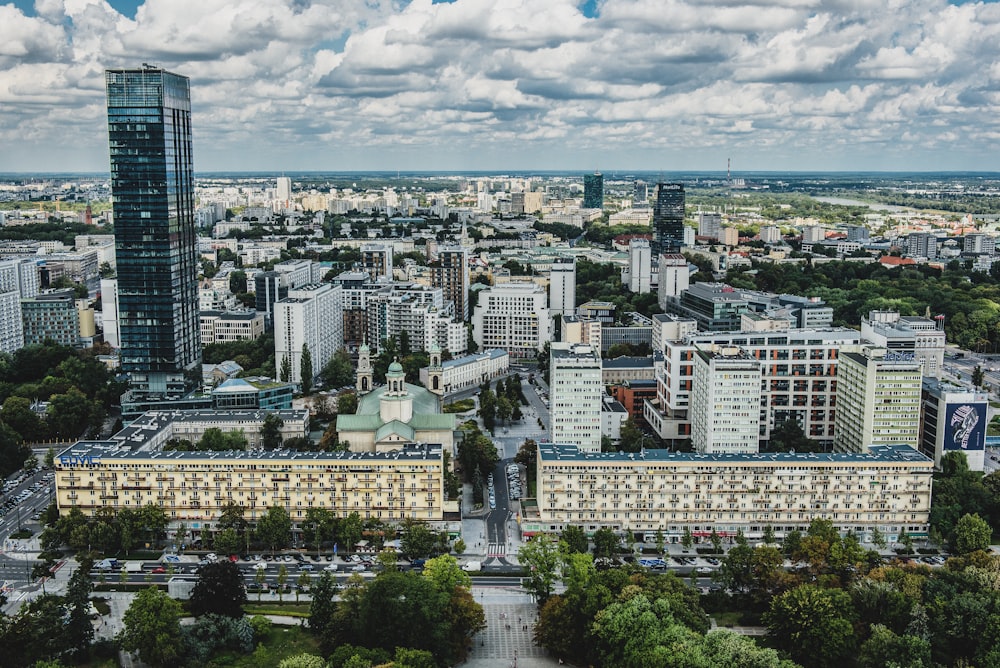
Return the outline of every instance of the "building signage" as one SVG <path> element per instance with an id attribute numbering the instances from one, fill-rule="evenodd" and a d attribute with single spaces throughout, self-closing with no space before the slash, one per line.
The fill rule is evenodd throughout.
<path id="1" fill-rule="evenodd" d="M 985 403 L 948 403 L 945 410 L 944 435 L 943 449 L 947 451 L 954 450 L 962 450 L 969 451 L 984 450 L 986 429 L 987 424 Z"/>

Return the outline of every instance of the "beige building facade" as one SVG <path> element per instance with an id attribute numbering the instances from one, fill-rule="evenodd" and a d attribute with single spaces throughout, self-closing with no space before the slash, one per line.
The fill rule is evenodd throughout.
<path id="1" fill-rule="evenodd" d="M 904 529 L 911 537 L 927 536 L 931 495 L 933 461 L 906 445 L 871 446 L 866 453 L 832 453 L 704 454 L 649 450 L 639 453 L 587 453 L 572 445 L 539 444 L 538 449 L 537 495 L 539 517 L 522 519 L 521 528 L 526 535 L 541 532 L 559 532 L 568 524 L 580 525 L 589 533 L 606 526 L 620 533 L 636 535 L 662 530 L 669 542 L 679 542 L 686 528 L 697 538 L 706 538 L 713 530 L 723 537 L 734 537 L 740 529 L 751 540 L 761 538 L 768 525 L 779 539 L 791 531 L 805 531 L 813 517 L 828 518 L 841 533 L 853 532 L 864 542 L 870 542 L 875 527 L 890 541 Z"/>

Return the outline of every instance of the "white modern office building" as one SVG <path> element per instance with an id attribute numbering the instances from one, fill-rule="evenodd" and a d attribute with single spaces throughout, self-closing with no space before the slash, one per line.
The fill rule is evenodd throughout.
<path id="1" fill-rule="evenodd" d="M 883 348 L 867 345 L 841 350 L 837 370 L 836 410 L 834 436 L 835 450 L 842 452 L 865 452 L 871 445 L 900 444 L 914 448 L 918 447 L 922 383 L 921 364 L 911 352 L 890 352 Z"/>
<path id="2" fill-rule="evenodd" d="M 693 359 L 694 370 L 690 406 L 692 447 L 698 453 L 755 453 L 759 451 L 761 384 L 760 362 L 738 347 L 711 347 L 697 349 Z"/>
<path id="3" fill-rule="evenodd" d="M 532 283 L 504 283 L 480 291 L 472 319 L 473 337 L 480 349 L 501 348 L 508 351 L 512 358 L 533 357 L 551 339 L 552 323 L 549 313 L 546 290 Z"/>
<path id="4" fill-rule="evenodd" d="M 550 363 L 550 386 L 551 440 L 555 443 L 575 444 L 583 452 L 600 452 L 602 399 L 605 395 L 602 373 L 602 365 L 599 349 L 586 345 L 555 342 L 551 344 Z"/>
<path id="5" fill-rule="evenodd" d="M 576 264 L 575 257 L 561 257 L 553 260 L 549 275 L 549 313 L 551 317 L 575 315 L 576 309 Z"/>
<path id="6" fill-rule="evenodd" d="M 922 372 L 925 377 L 940 378 L 943 365 L 946 341 L 943 317 L 933 319 L 916 316 L 902 316 L 896 311 L 876 311 L 869 312 L 868 316 L 862 319 L 861 334 L 863 340 L 891 352 L 912 353 L 922 366 Z"/>
<path id="7" fill-rule="evenodd" d="M 275 362 L 280 371 L 284 360 L 288 358 L 291 368 L 290 382 L 301 383 L 302 379 L 300 371 L 303 350 L 307 345 L 312 361 L 313 376 L 317 376 L 324 366 L 343 345 L 343 325 L 341 287 L 329 284 L 317 284 L 289 290 L 288 296 L 274 304 Z"/>
<path id="8" fill-rule="evenodd" d="M 696 348 L 715 346 L 740 348 L 761 365 L 761 387 L 759 427 L 761 440 L 768 440 L 773 427 L 790 419 L 795 420 L 809 438 L 828 443 L 833 441 L 839 351 L 842 346 L 859 344 L 860 332 L 847 328 L 826 328 L 822 329 L 790 329 L 783 331 L 704 332 L 685 335 L 682 340 L 669 340 L 661 329 L 664 363 L 656 367 L 657 393 L 655 402 L 647 401 L 644 407 L 645 420 L 661 438 L 670 440 L 685 439 L 691 436 L 691 417 L 689 413 Z M 670 329 L 680 332 L 684 329 L 679 326 Z"/>
<path id="9" fill-rule="evenodd" d="M 643 239 L 632 239 L 629 243 L 628 264 L 623 277 L 623 282 L 627 285 L 630 292 L 635 293 L 650 293 L 653 280 L 652 257 L 649 240 Z"/>

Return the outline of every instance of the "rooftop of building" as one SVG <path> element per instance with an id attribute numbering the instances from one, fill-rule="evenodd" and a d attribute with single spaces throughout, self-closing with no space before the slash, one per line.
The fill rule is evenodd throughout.
<path id="1" fill-rule="evenodd" d="M 281 382 L 265 377 L 251 377 L 247 378 L 237 378 L 229 379 L 221 383 L 212 390 L 212 394 L 237 393 L 270 389 L 280 387 L 294 388 L 294 384 Z"/>
<path id="2" fill-rule="evenodd" d="M 580 343 L 555 342 L 550 345 L 550 352 L 553 359 L 565 360 L 574 359 L 583 359 L 594 360 L 600 357 L 599 350 L 592 345 Z"/>
<path id="3" fill-rule="evenodd" d="M 208 423 L 215 422 L 221 425 L 237 423 L 261 423 L 268 414 L 274 414 L 286 422 L 302 422 L 308 420 L 308 411 L 303 409 L 283 409 L 279 410 L 198 410 L 148 411 L 111 437 L 113 442 L 130 442 L 139 446 L 144 444 L 170 424 L 188 422 Z"/>
<path id="4" fill-rule="evenodd" d="M 602 359 L 602 367 L 606 369 L 640 368 L 653 367 L 653 356 L 647 356 L 639 357 L 637 356 L 622 356 L 611 359 Z"/>
<path id="5" fill-rule="evenodd" d="M 437 460 L 441 458 L 442 448 L 441 444 L 420 444 L 408 445 L 398 450 L 377 453 L 300 451 L 280 449 L 276 450 L 186 451 L 147 451 L 137 450 L 116 441 L 79 441 L 60 453 L 56 459 L 59 466 L 71 466 L 77 464 L 97 463 L 95 459 L 107 458 L 139 460 L 152 460 L 163 462 L 174 460 L 191 461 L 201 460 L 246 461 L 270 460 L 276 462 L 302 461 L 325 462 L 338 462 L 371 460 L 384 461 L 412 460 L 416 461 Z"/>
<path id="6" fill-rule="evenodd" d="M 479 353 L 467 355 L 447 361 L 442 362 L 442 369 L 448 369 L 473 363 L 486 359 L 498 359 L 510 355 L 506 350 L 497 348 L 492 348 Z"/>
<path id="7" fill-rule="evenodd" d="M 928 472 L 932 470 L 932 461 L 909 445 L 872 445 L 867 453 L 720 453 L 705 454 L 690 452 L 677 452 L 661 449 L 646 449 L 637 453 L 616 452 L 600 453 L 581 451 L 578 446 L 547 443 L 538 443 L 539 456 L 542 461 L 595 462 L 616 462 L 637 461 L 671 463 L 741 463 L 746 462 L 787 464 L 816 463 L 912 463 L 927 464 Z"/>

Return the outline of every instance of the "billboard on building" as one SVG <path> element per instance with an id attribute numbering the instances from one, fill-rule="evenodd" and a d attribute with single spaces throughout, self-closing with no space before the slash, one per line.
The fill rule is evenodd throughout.
<path id="1" fill-rule="evenodd" d="M 985 449 L 985 439 L 987 423 L 987 406 L 985 402 L 971 403 L 967 402 L 947 403 L 945 411 L 944 434 L 943 450 L 981 451 Z"/>

